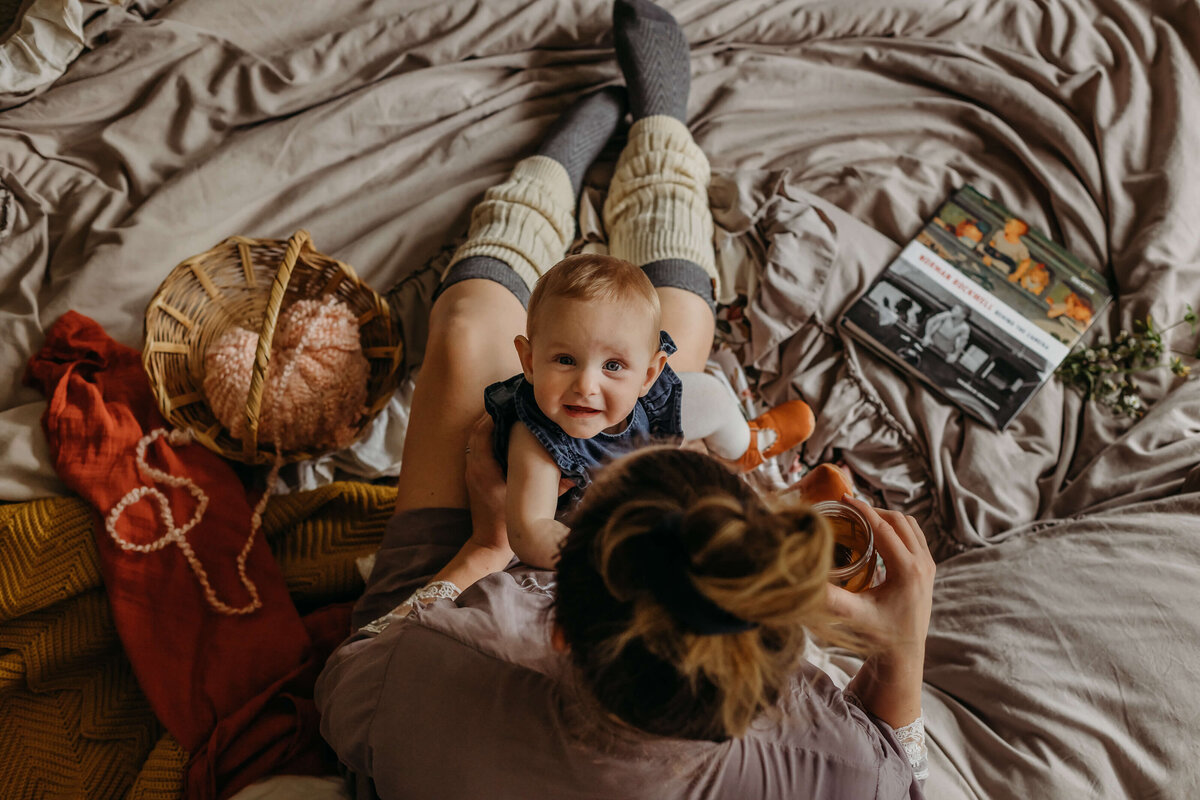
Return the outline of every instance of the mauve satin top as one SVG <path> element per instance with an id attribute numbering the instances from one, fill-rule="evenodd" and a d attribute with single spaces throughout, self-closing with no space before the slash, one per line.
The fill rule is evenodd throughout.
<path id="1" fill-rule="evenodd" d="M 609 721 L 575 682 L 569 659 L 551 647 L 549 611 L 554 572 L 518 567 L 483 578 L 454 601 L 440 599 L 377 633 L 356 632 L 331 656 L 315 688 L 323 735 L 355 778 L 358 797 L 499 800 L 506 798 L 605 798 L 671 800 L 778 798 L 821 798 L 859 800 L 923 797 L 906 758 L 890 728 L 850 703 L 824 673 L 809 664 L 802 665 L 790 692 L 742 738 L 719 743 L 655 737 Z M 355 608 L 354 625 L 359 627 L 391 611 L 450 559 L 470 533 L 469 515 L 463 510 L 427 509 L 399 515 L 390 520 L 364 595 Z"/>

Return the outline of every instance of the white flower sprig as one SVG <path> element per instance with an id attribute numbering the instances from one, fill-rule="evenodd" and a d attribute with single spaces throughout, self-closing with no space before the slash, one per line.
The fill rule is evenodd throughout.
<path id="1" fill-rule="evenodd" d="M 1070 353 L 1055 373 L 1069 387 L 1083 394 L 1085 400 L 1094 399 L 1116 412 L 1137 418 L 1143 415 L 1147 409 L 1133 375 L 1166 367 L 1178 378 L 1190 379 L 1192 367 L 1184 361 L 1200 360 L 1200 345 L 1191 350 L 1170 349 L 1163 339 L 1168 332 L 1184 324 L 1189 325 L 1192 335 L 1196 334 L 1200 318 L 1190 305 L 1186 305 L 1186 312 L 1181 320 L 1160 330 L 1150 314 L 1143 320 L 1135 320 L 1133 333 L 1122 329 L 1111 343 L 1103 337 L 1092 347 L 1083 346 Z M 1163 357 L 1170 354 L 1169 361 L 1164 365 Z"/>

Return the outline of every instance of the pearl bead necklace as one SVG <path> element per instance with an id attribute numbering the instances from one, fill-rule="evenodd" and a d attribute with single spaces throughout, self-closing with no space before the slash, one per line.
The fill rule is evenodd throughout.
<path id="1" fill-rule="evenodd" d="M 211 584 L 207 573 L 187 538 L 187 534 L 203 517 L 209 503 L 209 498 L 200 487 L 187 477 L 174 476 L 150 466 L 146 459 L 146 448 L 156 440 L 165 436 L 168 443 L 175 447 L 191 444 L 194 438 L 191 431 L 157 429 L 139 439 L 136 456 L 138 471 L 144 479 L 187 490 L 197 501 L 197 507 L 191 519 L 183 526 L 176 526 L 168 499 L 165 494 L 153 486 L 141 486 L 130 491 L 112 508 L 106 520 L 106 531 L 123 550 L 147 554 L 175 543 L 181 550 L 200 585 L 207 603 L 220 613 L 228 615 L 244 615 L 254 612 L 262 606 L 256 585 L 246 575 L 246 562 L 261 524 L 261 516 L 270 492 L 264 492 L 252 514 L 250 532 L 235 562 L 240 581 L 250 595 L 250 602 L 241 606 L 231 606 L 219 599 Z M 117 523 L 127 508 L 145 497 L 153 498 L 157 503 L 160 518 L 167 532 L 153 542 L 138 544 L 123 537 L 117 530 Z M 272 485 L 278 469 L 277 463 L 268 482 L 268 488 Z"/>
<path id="2" fill-rule="evenodd" d="M 275 441 L 276 457 L 266 482 L 266 488 L 252 512 L 250 532 L 236 560 L 239 580 L 250 596 L 250 602 L 242 606 L 230 606 L 218 597 L 203 566 L 187 538 L 187 534 L 203 517 L 210 500 L 200 487 L 187 477 L 174 476 L 150 466 L 146 459 L 147 447 L 163 435 L 171 446 L 180 447 L 194 443 L 194 436 L 190 430 L 170 430 L 159 428 L 140 438 L 136 450 L 136 461 L 139 473 L 145 480 L 185 489 L 197 500 L 197 507 L 191 519 L 183 526 L 176 526 L 167 496 L 151 485 L 133 488 L 112 508 L 106 520 L 106 531 L 123 550 L 147 554 L 175 543 L 183 553 L 210 606 L 220 613 L 228 615 L 243 615 L 252 613 L 263 606 L 257 588 L 246 574 L 246 562 L 262 522 L 262 514 L 277 479 L 282 462 L 282 449 L 277 436 Z M 150 497 L 157 501 L 160 518 L 168 531 L 151 543 L 137 544 L 123 537 L 117 530 L 117 523 L 127 508 L 145 497 Z M 279 384 L 286 389 L 300 355 L 309 344 L 312 333 L 312 328 L 305 331 L 284 367 Z M 332 296 L 326 299 L 326 306 L 336 301 Z"/>

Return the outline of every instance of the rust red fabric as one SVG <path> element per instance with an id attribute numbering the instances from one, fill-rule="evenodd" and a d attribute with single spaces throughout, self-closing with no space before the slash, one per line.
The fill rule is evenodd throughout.
<path id="1" fill-rule="evenodd" d="M 319 738 L 311 688 L 331 644 L 348 630 L 349 609 L 333 607 L 311 615 L 308 623 L 322 647 L 313 647 L 314 638 L 289 597 L 282 574 L 264 539 L 256 539 L 246 563 L 246 574 L 257 587 L 263 606 L 249 615 L 227 616 L 211 608 L 181 549 L 173 544 L 149 553 L 122 550 L 105 529 L 104 519 L 127 492 L 146 483 L 137 471 L 135 449 L 141 436 L 167 424 L 156 408 L 139 352 L 114 341 L 92 319 L 71 311 L 54 323 L 41 350 L 30 359 L 25 382 L 41 389 L 50 403 L 42 421 L 58 474 L 68 486 L 96 509 L 95 539 L 115 626 L 141 687 L 162 724 L 191 755 L 185 792 L 189 798 L 224 797 L 268 772 L 311 772 L 327 767 L 328 752 Z M 251 599 L 237 575 L 236 560 L 250 530 L 251 501 L 230 464 L 199 444 L 174 449 L 161 440 L 148 449 L 147 463 L 173 475 L 191 477 L 211 499 L 204 517 L 186 536 L 220 599 L 238 608 Z M 126 540 L 147 544 L 167 532 L 152 501 L 145 498 L 128 509 L 116 527 Z M 177 526 L 192 517 L 196 502 L 186 490 L 159 484 L 157 488 L 167 495 Z"/>

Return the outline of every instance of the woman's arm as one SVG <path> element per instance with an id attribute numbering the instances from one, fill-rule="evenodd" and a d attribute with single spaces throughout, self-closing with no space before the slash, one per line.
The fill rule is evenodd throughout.
<path id="1" fill-rule="evenodd" d="M 936 569 L 925 537 L 914 518 L 890 511 L 877 510 L 846 495 L 845 500 L 860 510 L 871 523 L 877 549 L 886 566 L 886 578 L 883 584 L 856 595 L 833 585 L 828 588 L 830 611 L 846 619 L 874 643 L 877 649 L 864 663 L 847 687 L 847 692 L 870 713 L 892 729 L 901 745 L 917 780 L 928 778 L 928 761 L 921 710 L 921 695 L 926 637 L 931 612 L 933 579 Z"/>
<path id="2" fill-rule="evenodd" d="M 932 588 L 936 568 L 925 537 L 914 519 L 893 511 L 877 510 L 859 500 L 846 497 L 846 501 L 861 511 L 872 525 L 876 547 L 886 566 L 886 578 L 883 584 L 857 594 L 830 585 L 828 591 L 830 610 L 867 636 L 878 649 L 864 663 L 847 688 L 856 695 L 868 711 L 893 728 L 901 728 L 914 722 L 921 715 L 921 691 L 926 640 L 932 604 Z"/>
<path id="3" fill-rule="evenodd" d="M 441 581 L 449 582 L 461 591 L 487 575 L 504 569 L 513 557 L 505 525 L 506 489 L 503 473 L 492 454 L 491 443 L 494 424 L 490 417 L 485 414 L 473 425 L 466 450 L 465 481 L 473 533 L 454 558 L 433 577 L 432 584 Z"/>
<path id="4" fill-rule="evenodd" d="M 555 519 L 560 483 L 560 469 L 541 444 L 524 425 L 517 423 L 512 427 L 508 457 L 507 511 L 506 516 L 509 543 L 519 559 L 528 565 L 551 569 L 557 560 L 560 545 L 569 529 Z"/>

